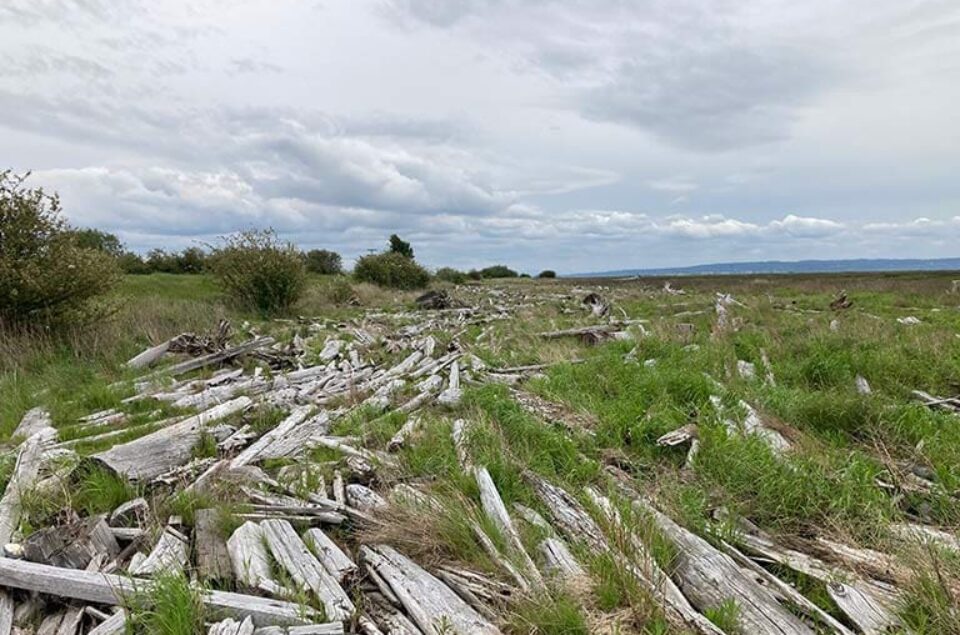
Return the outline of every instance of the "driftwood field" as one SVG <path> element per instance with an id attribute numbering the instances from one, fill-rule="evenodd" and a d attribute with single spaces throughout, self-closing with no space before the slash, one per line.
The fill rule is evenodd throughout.
<path id="1" fill-rule="evenodd" d="M 0 633 L 53 635 L 166 632 L 409 635 L 524 633 L 876 634 L 960 632 L 960 296 L 950 274 L 578 280 L 509 280 L 438 286 L 428 294 L 360 289 L 345 303 L 315 298 L 284 319 L 263 319 L 229 310 L 200 277 L 145 276 L 131 292 L 130 307 L 107 324 L 76 335 L 74 347 L 50 343 L 33 357 L 4 342 L 10 355 L 0 387 Z"/>

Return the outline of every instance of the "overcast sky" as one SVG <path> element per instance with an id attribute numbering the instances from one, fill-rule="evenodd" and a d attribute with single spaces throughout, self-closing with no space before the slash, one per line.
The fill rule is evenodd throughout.
<path id="1" fill-rule="evenodd" d="M 350 261 L 396 232 L 411 241 L 425 264 L 469 267 L 501 262 L 533 273 L 548 267 L 567 272 L 764 259 L 960 256 L 960 1 L 945 0 L 171 0 L 1 0 L 0 10 L 0 167 L 33 171 L 32 183 L 58 190 L 71 223 L 113 231 L 135 250 L 184 247 L 237 229 L 270 226 L 305 248 L 334 248 Z"/>

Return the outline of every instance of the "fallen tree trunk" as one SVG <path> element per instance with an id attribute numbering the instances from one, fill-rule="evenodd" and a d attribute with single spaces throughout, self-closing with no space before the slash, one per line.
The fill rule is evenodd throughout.
<path id="1" fill-rule="evenodd" d="M 121 605 L 138 593 L 149 593 L 155 585 L 153 581 L 100 573 L 67 569 L 6 558 L 0 558 L 0 586 L 32 591 L 57 597 L 107 605 Z M 202 591 L 201 596 L 203 604 L 215 614 L 243 619 L 250 615 L 258 626 L 308 624 L 311 611 L 298 604 L 259 597 L 219 591 Z"/>
<path id="2" fill-rule="evenodd" d="M 188 462 L 191 457 L 191 451 L 198 441 L 205 427 L 210 423 L 249 408 L 254 402 L 244 395 L 226 403 L 219 405 L 176 424 L 94 455 L 92 458 L 100 462 L 116 473 L 132 480 L 150 480 Z"/>
<path id="3" fill-rule="evenodd" d="M 164 375 L 175 376 L 212 365 L 220 364 L 231 360 L 241 355 L 272 345 L 276 341 L 272 336 L 262 336 L 230 348 L 191 359 L 157 371 L 151 376 L 159 376 Z"/>

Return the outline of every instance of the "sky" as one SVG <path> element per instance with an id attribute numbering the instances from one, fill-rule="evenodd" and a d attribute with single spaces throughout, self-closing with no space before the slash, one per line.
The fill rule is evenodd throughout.
<path id="1" fill-rule="evenodd" d="M 334 249 L 349 263 L 398 233 L 413 244 L 419 260 L 430 266 L 477 267 L 501 263 L 532 273 L 548 268 L 564 273 L 774 259 L 960 256 L 960 2 L 950 0 L 91 0 L 1 0 L 0 5 L 0 168 L 33 172 L 28 183 L 59 192 L 70 223 L 114 232 L 134 251 L 212 243 L 233 230 L 269 227 L 301 247 Z"/>

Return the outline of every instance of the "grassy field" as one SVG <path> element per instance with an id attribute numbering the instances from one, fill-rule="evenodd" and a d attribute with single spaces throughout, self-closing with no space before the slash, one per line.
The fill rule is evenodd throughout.
<path id="1" fill-rule="evenodd" d="M 502 573 L 475 541 L 467 519 L 477 518 L 478 486 L 462 472 L 451 436 L 451 422 L 460 417 L 474 424 L 467 444 L 475 463 L 488 469 L 508 508 L 517 503 L 543 510 L 525 474 L 529 471 L 575 494 L 594 485 L 617 502 L 625 527 L 648 538 L 655 558 L 669 571 L 677 553 L 609 481 L 612 467 L 676 521 L 716 545 L 728 537 L 735 520 L 749 521 L 788 545 L 807 546 L 821 539 L 889 554 L 905 573 L 888 576 L 902 593 L 896 607 L 904 633 L 959 633 L 960 553 L 899 540 L 890 528 L 906 520 L 957 534 L 960 521 L 960 416 L 922 405 L 911 391 L 951 397 L 960 393 L 960 295 L 949 293 L 957 273 L 900 274 L 706 277 L 671 279 L 681 295 L 664 292 L 662 279 L 606 280 L 494 281 L 448 289 L 465 304 L 501 301 L 512 306 L 511 318 L 471 327 L 458 336 L 467 349 L 493 368 L 547 364 L 523 389 L 562 406 L 565 421 L 545 421 L 521 407 L 507 386 L 488 383 L 468 386 L 462 403 L 453 411 L 433 406 L 422 411 L 421 437 L 399 453 L 399 463 L 378 476 L 383 487 L 400 482 L 420 482 L 444 502 L 445 513 L 426 519 L 400 518 L 362 538 L 389 542 L 424 564 L 455 563 L 501 578 Z M 112 407 L 129 411 L 127 440 L 150 431 L 157 404 L 122 405 L 130 390 L 109 387 L 136 377 L 122 363 L 145 347 L 184 331 L 208 332 L 221 319 L 287 340 L 311 323 L 322 324 L 317 349 L 334 324 L 375 311 L 408 311 L 416 294 L 387 292 L 337 278 L 316 278 L 296 313 L 305 319 L 266 320 L 228 306 L 207 276 L 128 276 L 111 319 L 62 338 L 36 339 L 7 334 L 0 341 L 0 441 L 12 448 L 9 436 L 27 409 L 39 405 L 49 409 L 64 440 L 81 436 L 75 424 L 82 415 Z M 553 587 L 549 593 L 526 595 L 501 609 L 500 624 L 507 633 L 674 632 L 660 607 L 616 558 L 572 545 L 590 575 L 583 588 Z M 84 515 L 108 511 L 129 498 L 138 488 L 93 468 L 78 473 L 72 491 L 27 504 L 26 529 L 41 527 L 68 505 Z M 627 329 L 632 338 L 589 346 L 576 338 L 542 339 L 540 332 L 597 323 L 578 303 L 589 290 L 611 302 L 611 319 L 643 320 Z M 356 408 L 335 423 L 334 434 L 358 438 L 369 449 L 382 448 L 407 418 L 398 412 L 383 415 Z M 745 418 L 748 403 L 791 444 L 788 453 L 778 454 L 756 436 L 731 434 L 724 420 Z M 225 532 L 237 525 L 229 518 L 240 504 L 227 494 L 215 500 L 175 496 L 161 504 L 187 517 L 202 505 L 222 507 Z M 771 567 L 830 615 L 845 620 L 820 580 Z M 656 439 L 687 424 L 696 424 L 699 449 L 688 465 L 688 445 L 661 448 Z M 203 624 L 187 592 L 185 601 L 170 600 L 176 624 Z M 320 449 L 310 455 L 311 478 L 331 478 L 332 451 Z M 736 632 L 736 605 L 713 609 L 706 615 L 730 633 Z M 732 294 L 729 328 L 717 332 L 716 293 Z M 543 530 L 523 524 L 522 539 L 533 553 Z M 853 307 L 831 311 L 830 302 L 841 289 L 847 291 Z M 630 543 L 620 527 L 602 523 L 611 543 Z M 15 453 L 8 450 L 0 464 L 0 485 L 9 477 Z M 275 413 L 257 412 L 255 423 L 265 429 L 277 423 Z M 75 447 L 82 456 L 104 448 L 100 442 Z M 738 362 L 753 364 L 753 378 L 738 373 Z M 857 390 L 858 376 L 869 382 L 870 394 Z M 180 591 L 175 581 L 162 587 L 169 597 Z M 371 351 L 372 356 L 402 358 L 402 353 Z M 446 344 L 454 334 L 438 331 L 435 338 Z M 198 456 L 217 453 L 207 445 L 196 449 Z M 184 633 L 194 626 L 178 626 L 162 632 Z M 504 536 L 485 525 L 499 545 Z"/>

